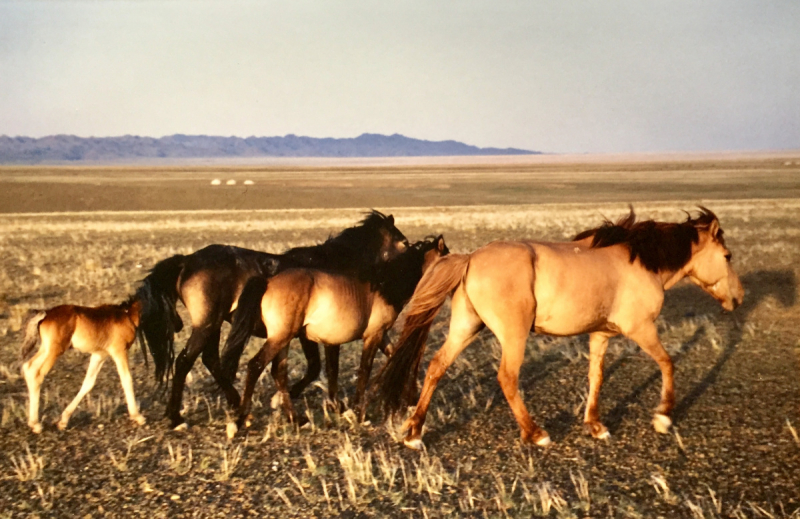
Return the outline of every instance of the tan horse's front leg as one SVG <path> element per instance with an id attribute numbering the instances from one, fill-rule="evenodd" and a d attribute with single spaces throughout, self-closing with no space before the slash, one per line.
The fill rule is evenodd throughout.
<path id="1" fill-rule="evenodd" d="M 603 374 L 604 356 L 606 352 L 609 338 L 607 334 L 597 332 L 590 334 L 589 348 L 590 346 L 589 388 L 589 393 L 586 404 L 584 424 L 585 430 L 595 438 L 602 439 L 606 439 L 610 437 L 608 429 L 600 422 L 598 407 L 600 389 L 603 381 Z"/>
<path id="2" fill-rule="evenodd" d="M 673 364 L 669 355 L 663 347 L 658 336 L 655 323 L 649 322 L 637 329 L 634 333 L 628 334 L 628 337 L 635 341 L 639 346 L 655 360 L 662 372 L 662 382 L 661 401 L 656 410 L 653 421 L 653 425 L 656 431 L 663 434 L 668 433 L 672 423 L 670 415 L 675 403 L 673 376 Z"/>

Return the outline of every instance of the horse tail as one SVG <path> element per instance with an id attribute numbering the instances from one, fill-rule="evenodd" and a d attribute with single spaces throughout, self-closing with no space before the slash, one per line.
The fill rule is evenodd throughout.
<path id="1" fill-rule="evenodd" d="M 20 353 L 21 359 L 24 362 L 31 356 L 32 352 L 38 341 L 39 337 L 39 326 L 41 322 L 46 316 L 46 311 L 33 309 L 28 311 L 26 317 L 25 332 L 23 342 Z"/>
<path id="2" fill-rule="evenodd" d="M 230 381 L 234 379 L 238 367 L 238 363 L 246 345 L 252 334 L 257 322 L 261 317 L 261 303 L 267 288 L 267 278 L 262 276 L 256 276 L 248 279 L 238 300 L 237 307 L 232 318 L 231 329 L 228 335 L 221 361 L 221 369 Z"/>
<path id="3" fill-rule="evenodd" d="M 416 394 L 419 367 L 425 348 L 427 337 L 434 318 L 447 298 L 462 281 L 466 273 L 469 261 L 469 255 L 459 254 L 451 254 L 438 260 L 422 277 L 409 303 L 407 317 L 401 334 L 391 356 L 377 377 L 379 399 L 387 417 L 395 414 L 405 405 L 409 405 Z"/>
<path id="4" fill-rule="evenodd" d="M 185 264 L 185 255 L 175 255 L 157 263 L 142 281 L 135 295 L 141 302 L 140 322 L 136 332 L 146 361 L 147 357 L 145 344 L 149 350 L 155 365 L 155 378 L 160 383 L 168 382 L 174 362 L 174 334 L 182 328 L 182 323 L 176 309 L 178 294 L 177 283 Z"/>

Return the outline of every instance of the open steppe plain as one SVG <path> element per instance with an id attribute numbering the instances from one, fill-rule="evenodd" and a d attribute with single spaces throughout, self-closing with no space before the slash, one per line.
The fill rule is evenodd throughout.
<path id="1" fill-rule="evenodd" d="M 800 308 L 797 297 L 800 274 L 800 153 L 773 154 L 610 157 L 550 157 L 368 161 L 289 161 L 259 164 L 1 167 L 0 179 L 0 517 L 389 517 L 800 517 Z M 451 368 L 433 399 L 421 454 L 402 447 L 396 428 L 382 423 L 377 409 L 370 409 L 367 423 L 357 424 L 350 412 L 336 414 L 323 410 L 324 378 L 295 405 L 311 422 L 297 430 L 269 406 L 275 384 L 265 375 L 257 388 L 254 425 L 230 443 L 225 439 L 226 409 L 206 369 L 198 362 L 183 400 L 190 430 L 174 433 L 161 419 L 165 405 L 137 345 L 131 351 L 135 388 L 148 424 L 138 427 L 128 419 L 116 371 L 108 364 L 63 433 L 53 424 L 81 385 L 88 358 L 74 351 L 63 356 L 45 381 L 42 406 L 44 433 L 34 436 L 26 425 L 27 390 L 19 374 L 20 325 L 27 310 L 69 302 L 90 305 L 123 300 L 157 260 L 219 242 L 275 252 L 319 241 L 358 221 L 367 207 L 394 213 L 398 227 L 412 240 L 443 232 L 452 252 L 467 252 L 500 237 L 567 240 L 580 231 L 625 214 L 630 202 L 642 218 L 677 221 L 699 203 L 716 211 L 747 293 L 743 306 L 727 314 L 704 292 L 685 283 L 669 291 L 659 324 L 661 339 L 675 360 L 677 405 L 673 433 L 659 436 L 649 423 L 660 389 L 660 373 L 655 363 L 628 340 L 613 339 L 606 360 L 600 415 L 612 433 L 608 442 L 586 437 L 581 426 L 588 368 L 586 336 L 556 339 L 531 335 L 519 381 L 527 407 L 555 442 L 545 449 L 520 445 L 518 429 L 495 378 L 500 349 L 490 332 L 483 332 Z M 343 396 L 352 395 L 360 343 L 343 347 L 341 388 Z M 423 367 L 445 337 L 448 307 L 435 321 Z M 306 363 L 295 347 L 290 358 L 290 378 L 300 378 Z M 185 330 L 176 339 L 180 349 L 188 336 Z"/>

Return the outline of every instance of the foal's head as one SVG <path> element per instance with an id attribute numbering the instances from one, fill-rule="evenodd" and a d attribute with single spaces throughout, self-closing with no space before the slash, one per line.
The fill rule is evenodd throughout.
<path id="1" fill-rule="evenodd" d="M 422 273 L 424 274 L 433 263 L 441 257 L 449 254 L 449 249 L 445 243 L 443 235 L 439 235 L 439 236 L 431 238 L 430 237 L 413 245 L 414 247 L 418 246 L 423 254 Z"/>
<path id="2" fill-rule="evenodd" d="M 725 310 L 732 310 L 741 304 L 744 296 L 744 290 L 738 276 L 731 266 L 732 255 L 725 244 L 722 231 L 718 219 L 714 213 L 704 207 L 700 207 L 701 211 L 699 218 L 688 220 L 698 231 L 698 240 L 692 248 L 692 255 L 686 267 L 687 277 L 717 300 Z"/>

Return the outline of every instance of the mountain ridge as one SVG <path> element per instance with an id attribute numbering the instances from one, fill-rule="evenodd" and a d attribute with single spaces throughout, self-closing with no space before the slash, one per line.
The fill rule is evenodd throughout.
<path id="1" fill-rule="evenodd" d="M 0 136 L 0 163 L 81 162 L 119 161 L 123 160 L 245 157 L 391 157 L 481 155 L 521 155 L 540 154 L 541 152 L 511 148 L 481 148 L 453 140 L 431 141 L 406 137 L 397 133 L 390 135 L 365 133 L 353 138 L 317 138 L 290 134 L 280 137 L 229 137 L 198 135 L 175 134 L 158 138 L 129 135 L 113 137 L 80 137 L 72 135 L 55 135 L 38 138 Z"/>

